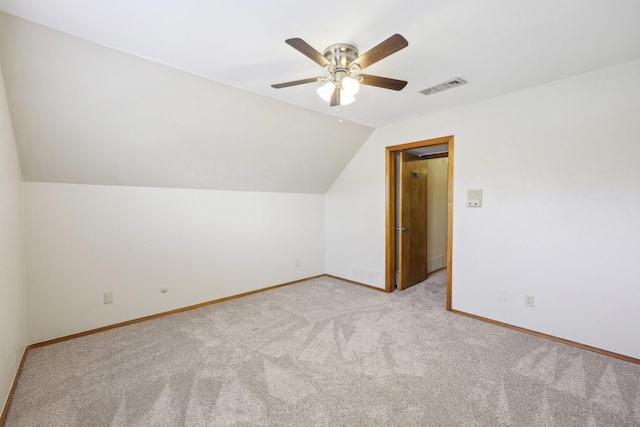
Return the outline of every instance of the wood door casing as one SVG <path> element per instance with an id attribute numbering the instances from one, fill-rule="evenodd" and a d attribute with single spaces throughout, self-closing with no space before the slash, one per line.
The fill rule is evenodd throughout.
<path id="1" fill-rule="evenodd" d="M 399 190 L 399 198 L 398 227 L 407 230 L 398 232 L 398 288 L 403 289 L 427 279 L 427 160 L 402 152 L 400 153 L 399 174 L 400 183 Z"/>
<path id="2" fill-rule="evenodd" d="M 448 311 L 453 311 L 453 288 L 454 284 L 453 275 L 453 232 L 454 228 L 453 209 L 454 169 L 455 146 L 454 135 L 440 137 L 385 147 L 385 191 L 386 195 L 385 224 L 385 292 L 393 292 L 396 288 L 396 282 L 398 266 L 396 257 L 397 249 L 397 193 L 396 184 L 398 179 L 397 174 L 396 156 L 398 152 L 441 144 L 447 144 L 448 170 L 447 183 L 448 191 L 447 236 L 447 292 L 446 307 Z"/>

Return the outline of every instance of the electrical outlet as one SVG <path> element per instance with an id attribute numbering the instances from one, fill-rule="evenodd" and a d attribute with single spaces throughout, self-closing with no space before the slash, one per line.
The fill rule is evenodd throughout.
<path id="1" fill-rule="evenodd" d="M 113 303 L 113 293 L 111 292 L 106 292 L 108 293 L 104 293 L 103 298 L 104 296 L 104 304 L 108 304 Z"/>
<path id="2" fill-rule="evenodd" d="M 300 261 L 301 260 L 297 259 L 295 261 L 295 266 L 298 267 L 300 266 Z"/>
<path id="3" fill-rule="evenodd" d="M 524 301 L 524 305 L 528 307 L 534 307 L 534 296 L 532 295 L 525 295 Z"/>

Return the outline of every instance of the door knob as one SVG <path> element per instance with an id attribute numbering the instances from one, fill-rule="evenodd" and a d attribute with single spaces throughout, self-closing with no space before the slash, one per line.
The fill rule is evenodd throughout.
<path id="1" fill-rule="evenodd" d="M 398 226 L 397 231 L 402 232 L 407 232 L 408 230 L 408 228 L 403 227 L 399 227 Z"/>

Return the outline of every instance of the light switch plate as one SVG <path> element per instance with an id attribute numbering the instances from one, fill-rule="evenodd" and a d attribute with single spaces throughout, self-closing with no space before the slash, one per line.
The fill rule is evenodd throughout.
<path id="1" fill-rule="evenodd" d="M 467 199 L 466 206 L 469 207 L 481 207 L 482 205 L 482 190 L 480 189 L 474 189 L 472 190 L 467 190 Z"/>

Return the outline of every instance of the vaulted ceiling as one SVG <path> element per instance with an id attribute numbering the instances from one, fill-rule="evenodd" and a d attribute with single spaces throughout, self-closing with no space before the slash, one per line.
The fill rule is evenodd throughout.
<path id="1" fill-rule="evenodd" d="M 142 1 L 0 0 L 0 46 L 1 64 L 24 177 L 27 181 L 260 191 L 324 193 L 376 127 L 473 102 L 640 58 L 640 0 L 542 0 L 533 2 L 452 0 L 357 0 L 336 4 L 251 0 L 229 2 L 184 0 Z M 332 108 L 315 93 L 319 82 L 275 90 L 271 84 L 327 74 L 319 66 L 283 42 L 298 36 L 320 51 L 337 42 L 355 44 L 363 53 L 395 33 L 403 34 L 410 46 L 367 68 L 367 73 L 409 81 L 401 93 L 364 85 L 351 105 Z M 426 97 L 417 92 L 456 76 L 468 80 L 468 85 Z"/>

